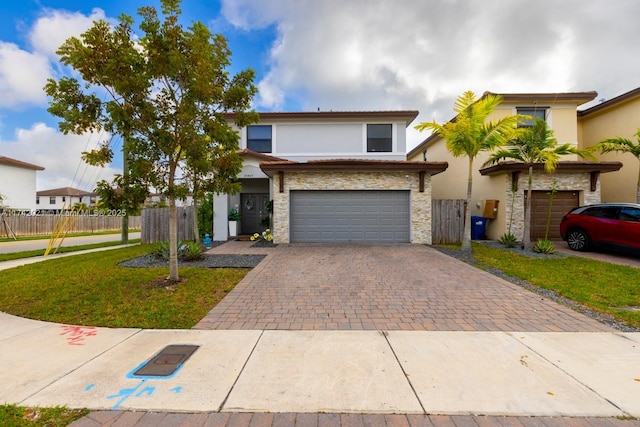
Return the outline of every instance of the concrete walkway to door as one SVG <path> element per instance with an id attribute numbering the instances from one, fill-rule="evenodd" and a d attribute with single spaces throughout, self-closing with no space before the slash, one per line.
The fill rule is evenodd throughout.
<path id="1" fill-rule="evenodd" d="M 427 246 L 406 244 L 373 245 L 365 244 L 289 244 L 267 249 L 248 248 L 249 242 L 235 242 L 212 249 L 209 253 L 250 252 L 268 253 L 268 257 L 245 277 L 243 281 L 197 325 L 196 329 L 293 330 L 386 330 L 450 331 L 587 332 L 613 332 L 611 328 L 570 309 L 441 253 Z"/>

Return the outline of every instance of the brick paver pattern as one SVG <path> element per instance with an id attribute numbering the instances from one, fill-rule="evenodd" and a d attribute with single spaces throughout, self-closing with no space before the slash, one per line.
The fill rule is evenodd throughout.
<path id="1" fill-rule="evenodd" d="M 197 329 L 347 330 L 498 331 L 548 332 L 613 331 L 608 326 L 537 294 L 478 269 L 427 246 L 406 244 L 372 245 L 360 244 L 287 244 L 264 251 L 269 256 L 254 269 L 197 325 Z M 224 245 L 218 248 L 218 253 L 231 250 Z"/>

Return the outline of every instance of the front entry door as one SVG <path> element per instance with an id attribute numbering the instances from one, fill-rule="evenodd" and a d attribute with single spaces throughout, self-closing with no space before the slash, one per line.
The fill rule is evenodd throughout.
<path id="1" fill-rule="evenodd" d="M 269 228 L 268 222 L 269 220 L 269 212 L 266 210 L 269 202 L 269 195 L 267 194 L 241 193 L 241 208 L 240 212 L 242 216 L 240 233 L 247 234 L 261 233 L 265 229 Z"/>

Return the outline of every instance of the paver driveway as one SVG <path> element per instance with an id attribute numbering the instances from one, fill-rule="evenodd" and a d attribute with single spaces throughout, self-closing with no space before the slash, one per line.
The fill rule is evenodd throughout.
<path id="1" fill-rule="evenodd" d="M 292 330 L 418 330 L 441 331 L 613 331 L 609 327 L 568 308 L 423 245 L 401 244 L 377 245 L 355 244 L 285 244 L 268 250 L 269 255 L 237 285 L 235 289 L 197 325 L 196 329 L 269 329 Z M 226 245 L 221 245 L 216 252 L 223 253 Z"/>

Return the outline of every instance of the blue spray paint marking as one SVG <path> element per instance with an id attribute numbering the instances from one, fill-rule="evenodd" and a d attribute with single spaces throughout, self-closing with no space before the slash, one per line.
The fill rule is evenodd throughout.
<path id="1" fill-rule="evenodd" d="M 125 377 L 129 379 L 141 379 L 141 382 L 133 388 L 123 388 L 116 394 L 107 396 L 107 399 L 119 399 L 112 408 L 117 410 L 128 399 L 133 396 L 133 397 L 152 396 L 156 390 L 156 386 L 149 386 L 143 387 L 149 380 L 165 380 L 174 378 L 176 374 L 180 371 L 183 365 L 181 363 L 172 375 L 168 376 L 154 376 L 134 375 L 135 372 L 145 365 L 149 361 L 145 361 L 127 373 Z M 182 389 L 181 385 L 170 389 L 170 391 L 176 393 L 180 393 Z M 94 387 L 94 384 L 90 384 L 85 390 L 89 390 Z"/>
<path id="2" fill-rule="evenodd" d="M 145 379 L 140 382 L 136 387 L 132 388 L 125 388 L 120 390 L 118 394 L 107 396 L 107 399 L 113 399 L 121 397 L 116 403 L 112 409 L 116 409 L 120 407 L 127 399 L 133 395 L 140 397 L 145 392 L 151 395 L 155 391 L 155 387 L 148 386 L 143 389 L 136 394 L 135 394 L 138 390 L 141 387 L 148 381 Z"/>
<path id="3" fill-rule="evenodd" d="M 95 384 L 90 384 L 86 386 L 85 391 L 89 391 L 95 387 Z"/>

